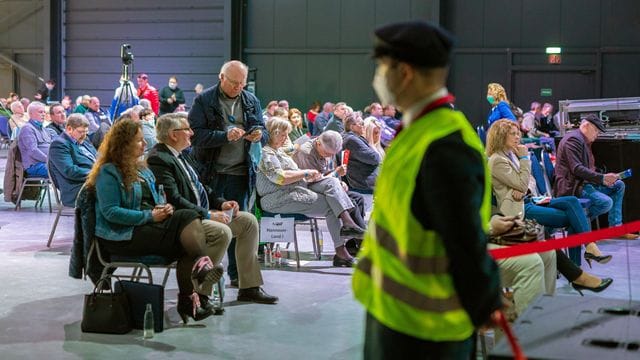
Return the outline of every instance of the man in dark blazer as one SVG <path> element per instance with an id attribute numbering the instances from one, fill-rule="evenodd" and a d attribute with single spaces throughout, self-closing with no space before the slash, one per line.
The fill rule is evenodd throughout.
<path id="1" fill-rule="evenodd" d="M 204 218 L 202 222 L 205 231 L 207 246 L 207 254 L 215 264 L 220 262 L 232 238 L 236 238 L 235 253 L 238 269 L 238 301 L 247 301 L 270 304 L 277 302 L 278 298 L 268 294 L 260 287 L 263 283 L 257 256 L 258 236 L 258 222 L 253 214 L 239 210 L 237 201 L 227 201 L 214 195 L 210 189 L 200 182 L 194 164 L 189 155 L 183 154 L 184 150 L 190 147 L 193 134 L 186 115 L 178 113 L 164 114 L 157 120 L 156 129 L 158 143 L 149 151 L 147 162 L 155 176 L 158 184 L 163 184 L 167 197 L 167 202 L 174 205 L 176 209 L 192 209 L 198 211 Z"/>
<path id="2" fill-rule="evenodd" d="M 592 219 L 600 215 L 608 212 L 609 226 L 617 226 L 622 224 L 622 205 L 625 189 L 625 185 L 616 173 L 601 173 L 595 170 L 595 162 L 591 147 L 600 132 L 604 132 L 605 128 L 598 116 L 590 114 L 582 118 L 579 129 L 570 132 L 564 136 L 560 143 L 557 152 L 554 189 L 555 196 L 574 196 L 591 200 L 589 215 Z M 635 234 L 625 234 L 621 238 L 634 239 L 639 236 Z"/>
<path id="3" fill-rule="evenodd" d="M 88 133 L 89 122 L 83 114 L 74 113 L 67 118 L 65 131 L 53 140 L 49 148 L 48 158 L 49 170 L 54 181 L 60 192 L 61 200 L 64 206 L 75 207 L 75 200 L 80 189 L 84 183 L 96 160 L 96 150 L 90 141 L 86 141 Z"/>

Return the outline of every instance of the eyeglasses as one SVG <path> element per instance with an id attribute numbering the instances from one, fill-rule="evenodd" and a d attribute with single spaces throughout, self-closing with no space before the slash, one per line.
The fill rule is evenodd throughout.
<path id="1" fill-rule="evenodd" d="M 224 77 L 225 80 L 229 82 L 232 87 L 243 87 L 246 85 L 246 81 L 244 80 L 239 81 L 233 80 L 227 77 Z"/>
<path id="2" fill-rule="evenodd" d="M 184 128 L 171 129 L 173 130 L 171 131 L 186 131 L 190 132 L 193 131 L 192 128 L 188 127 Z"/>

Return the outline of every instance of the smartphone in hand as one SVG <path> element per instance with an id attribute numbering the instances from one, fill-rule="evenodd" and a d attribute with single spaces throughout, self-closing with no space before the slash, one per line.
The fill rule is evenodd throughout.
<path id="1" fill-rule="evenodd" d="M 624 179 L 628 178 L 632 176 L 632 169 L 628 168 L 630 169 L 628 169 L 617 174 L 621 180 Z"/>
<path id="2" fill-rule="evenodd" d="M 252 127 L 248 130 L 247 130 L 243 136 L 244 137 L 250 136 L 252 134 L 257 130 L 262 130 L 262 127 L 258 126 L 253 126 L 255 127 Z"/>

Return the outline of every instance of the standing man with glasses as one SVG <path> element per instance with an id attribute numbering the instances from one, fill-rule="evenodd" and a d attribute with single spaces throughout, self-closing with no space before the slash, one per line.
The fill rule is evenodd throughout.
<path id="1" fill-rule="evenodd" d="M 218 196 L 237 202 L 241 211 L 246 211 L 253 207 L 257 164 L 258 159 L 252 160 L 250 150 L 252 143 L 266 144 L 267 138 L 259 100 L 251 93 L 243 89 L 246 83 L 249 68 L 237 59 L 224 63 L 220 71 L 218 84 L 205 90 L 196 97 L 188 116 L 189 123 L 194 132 L 192 143 L 193 154 L 198 163 L 201 181 L 211 187 Z M 237 272 L 235 264 L 234 244 L 229 245 L 229 266 L 228 271 L 233 287 L 237 282 Z"/>

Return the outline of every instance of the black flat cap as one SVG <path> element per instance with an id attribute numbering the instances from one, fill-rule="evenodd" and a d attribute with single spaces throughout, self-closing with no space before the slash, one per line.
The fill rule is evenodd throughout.
<path id="1" fill-rule="evenodd" d="M 386 56 L 417 66 L 430 68 L 439 67 L 444 67 L 448 65 L 451 51 L 453 44 L 453 38 L 451 34 L 437 26 L 428 22 L 419 20 L 389 24 L 378 28 L 375 31 L 376 40 L 374 48 L 374 58 Z"/>
<path id="2" fill-rule="evenodd" d="M 585 120 L 591 123 L 595 126 L 597 127 L 600 132 L 605 132 L 605 128 L 601 120 L 597 115 L 593 114 L 589 114 L 583 117 L 582 116 L 582 120 Z"/>

